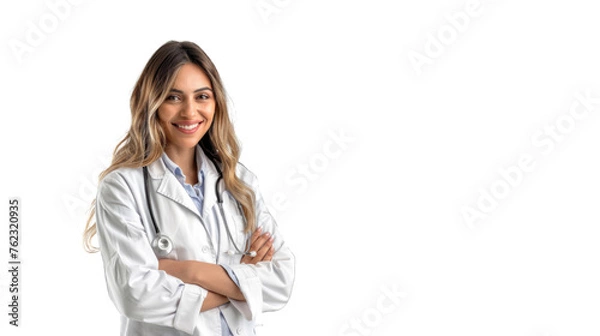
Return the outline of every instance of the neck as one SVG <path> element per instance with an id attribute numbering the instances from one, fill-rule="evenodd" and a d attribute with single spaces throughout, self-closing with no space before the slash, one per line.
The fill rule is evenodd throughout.
<path id="1" fill-rule="evenodd" d="M 176 164 L 180 167 L 186 177 L 186 182 L 193 184 L 197 181 L 197 171 L 198 169 L 195 158 L 196 148 L 192 148 L 186 149 L 175 148 L 167 146 L 165 149 L 165 152 L 170 159 Z"/>

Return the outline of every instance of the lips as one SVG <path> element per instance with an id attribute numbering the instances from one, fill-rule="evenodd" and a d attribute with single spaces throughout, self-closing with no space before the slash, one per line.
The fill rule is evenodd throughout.
<path id="1" fill-rule="evenodd" d="M 191 134 L 195 132 L 203 122 L 201 121 L 191 121 L 189 122 L 184 122 L 172 123 L 172 125 L 176 127 L 179 131 L 187 134 Z"/>
<path id="2" fill-rule="evenodd" d="M 177 125 L 178 127 L 186 130 L 190 130 L 195 128 L 200 124 L 198 123 L 194 124 L 188 125 Z"/>

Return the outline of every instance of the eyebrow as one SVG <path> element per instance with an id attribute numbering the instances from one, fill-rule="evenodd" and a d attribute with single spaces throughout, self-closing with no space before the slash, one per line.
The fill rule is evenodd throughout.
<path id="1" fill-rule="evenodd" d="M 212 92 L 213 90 L 211 88 L 207 87 L 205 87 L 197 89 L 193 92 L 196 93 L 202 91 L 208 90 Z M 183 91 L 178 89 L 172 88 L 170 91 L 182 94 L 184 93 Z"/>

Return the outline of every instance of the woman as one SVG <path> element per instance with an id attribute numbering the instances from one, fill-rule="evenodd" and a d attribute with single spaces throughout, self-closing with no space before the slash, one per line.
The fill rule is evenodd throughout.
<path id="1" fill-rule="evenodd" d="M 83 237 L 87 251 L 95 251 L 90 239 L 97 233 L 109 295 L 121 315 L 121 335 L 253 335 L 256 318 L 261 313 L 280 309 L 289 301 L 295 274 L 294 256 L 283 240 L 259 192 L 256 177 L 238 162 L 240 150 L 228 115 L 225 92 L 218 71 L 207 55 L 195 43 L 170 41 L 159 48 L 147 63 L 133 91 L 131 99 L 132 124 L 124 139 L 117 145 L 111 165 L 100 176 L 98 191 Z M 153 240 L 158 236 L 170 238 L 170 242 Z"/>

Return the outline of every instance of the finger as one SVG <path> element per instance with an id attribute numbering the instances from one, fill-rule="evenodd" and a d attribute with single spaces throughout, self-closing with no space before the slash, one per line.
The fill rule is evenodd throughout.
<path id="1" fill-rule="evenodd" d="M 273 249 L 273 245 L 274 237 L 272 236 L 270 236 L 264 243 L 262 247 L 264 248 L 268 248 L 267 253 L 268 253 Z"/>
<path id="2" fill-rule="evenodd" d="M 260 261 L 263 261 L 266 255 L 272 246 L 271 241 L 271 239 L 269 239 L 257 250 L 257 254 L 255 258 L 256 258 Z"/>
<path id="3" fill-rule="evenodd" d="M 265 245 L 264 244 L 268 243 L 270 237 L 270 233 L 266 232 L 260 236 L 252 245 L 251 247 L 251 251 L 257 251 L 263 247 Z"/>
<path id="4" fill-rule="evenodd" d="M 252 246 L 260 236 L 262 233 L 262 228 L 260 227 L 255 230 L 254 231 L 252 235 L 249 243 L 250 245 L 251 248 Z"/>
<path id="5" fill-rule="evenodd" d="M 251 244 L 255 242 L 260 236 L 262 233 L 262 228 L 255 229 L 251 237 Z"/>
<path id="6" fill-rule="evenodd" d="M 257 251 L 257 254 L 255 258 L 256 262 L 263 261 L 265 256 L 268 251 L 268 248 L 264 247 L 263 247 Z"/>
<path id="7" fill-rule="evenodd" d="M 275 250 L 273 245 L 271 245 L 264 258 L 263 257 L 263 261 L 271 261 L 274 254 L 274 250 Z"/>

